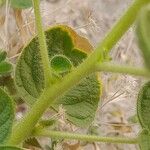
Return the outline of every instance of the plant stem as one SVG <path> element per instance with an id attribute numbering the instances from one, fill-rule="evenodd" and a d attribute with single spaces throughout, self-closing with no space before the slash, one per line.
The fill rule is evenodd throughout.
<path id="1" fill-rule="evenodd" d="M 130 27 L 134 22 L 141 7 L 143 7 L 143 5 L 145 5 L 150 2 L 150 0 L 135 0 L 134 2 L 126 12 L 114 26 L 112 30 L 110 30 L 104 39 L 101 43 L 100 42 L 97 48 L 96 47 L 97 54 L 102 50 L 106 50 L 104 51 L 109 52 L 112 48 L 120 39 L 124 34 Z"/>
<path id="2" fill-rule="evenodd" d="M 127 138 L 115 137 L 103 137 L 92 135 L 87 135 L 72 133 L 64 132 L 56 131 L 52 131 L 44 129 L 38 130 L 40 129 L 36 130 L 35 130 L 33 134 L 35 135 L 33 136 L 37 136 L 41 137 L 40 136 L 52 138 L 61 139 L 66 139 L 79 140 L 89 142 L 98 142 L 113 143 L 121 143 L 130 144 L 134 144 L 138 143 L 138 138 L 129 138 L 125 137 Z"/>
<path id="3" fill-rule="evenodd" d="M 96 64 L 95 71 L 102 71 L 106 72 L 119 73 L 132 75 L 136 76 L 140 76 L 148 78 L 150 78 L 150 71 L 147 69 L 143 68 L 139 68 L 135 66 L 130 66 L 120 65 L 116 65 L 108 63 L 101 63 L 97 65 Z"/>
<path id="4" fill-rule="evenodd" d="M 51 87 L 46 88 L 43 92 L 43 93 L 40 97 L 35 103 L 32 107 L 31 109 L 25 116 L 13 129 L 10 139 L 8 143 L 10 145 L 17 145 L 21 142 L 32 133 L 32 131 L 38 121 L 47 108 L 51 105 L 53 101 L 61 96 L 68 90 L 75 85 L 82 79 L 91 72 L 91 70 L 95 69 L 95 66 L 99 60 L 101 60 L 103 52 L 103 50 L 107 48 L 111 49 L 117 42 L 121 37 L 124 34 L 134 21 L 140 8 L 145 4 L 149 2 L 150 0 L 136 0 L 129 8 L 127 11 L 118 22 L 112 29 L 104 39 L 95 51 L 80 65 L 76 68 L 75 67 L 74 71 L 65 76 L 61 82 L 55 84 Z M 33 1 L 37 2 L 37 0 Z"/>
<path id="5" fill-rule="evenodd" d="M 40 52 L 43 66 L 44 73 L 45 85 L 46 87 L 49 86 L 52 78 L 51 68 L 50 67 L 49 57 L 47 48 L 46 39 L 43 29 L 41 16 L 40 13 L 40 1 L 38 0 L 33 0 L 34 11 L 35 17 L 36 26 L 38 35 L 39 44 L 40 48 Z"/>

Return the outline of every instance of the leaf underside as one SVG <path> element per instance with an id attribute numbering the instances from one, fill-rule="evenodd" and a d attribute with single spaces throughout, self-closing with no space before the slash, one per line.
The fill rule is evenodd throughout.
<path id="1" fill-rule="evenodd" d="M 14 116 L 14 110 L 13 106 L 12 101 L 8 95 L 1 89 L 0 90 L 0 144 L 4 143 L 8 138 L 8 137 L 10 134 L 12 127 Z"/>
<path id="2" fill-rule="evenodd" d="M 72 88 L 64 95 L 53 105 L 55 109 L 58 109 L 59 105 L 62 104 L 66 111 L 68 119 L 73 123 L 80 126 L 85 126 L 93 121 L 98 104 L 100 95 L 100 84 L 98 78 L 96 74 L 92 74 L 85 78 L 76 86 Z M 28 104 L 32 105 L 40 95 L 44 87 L 44 78 L 43 71 L 39 49 L 37 36 L 30 41 L 28 45 L 24 48 L 20 58 L 17 64 L 16 71 L 16 83 L 20 92 L 20 94 L 25 100 Z M 70 28 L 66 26 L 57 26 L 49 29 L 45 31 L 46 38 L 48 49 L 49 59 L 51 60 L 54 56 L 59 55 L 63 55 L 69 59 L 74 67 L 78 66 L 79 64 L 83 62 L 92 47 L 86 39 L 79 36 Z"/>

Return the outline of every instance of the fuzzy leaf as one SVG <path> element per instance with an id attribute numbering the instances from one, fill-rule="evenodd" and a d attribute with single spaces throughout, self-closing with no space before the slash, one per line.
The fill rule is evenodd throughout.
<path id="1" fill-rule="evenodd" d="M 11 64 L 7 62 L 3 61 L 1 62 L 0 63 L 0 75 L 4 75 L 10 73 L 12 70 L 12 64 Z"/>
<path id="2" fill-rule="evenodd" d="M 11 131 L 14 117 L 14 110 L 11 98 L 1 89 L 0 90 L 0 144 L 5 142 L 7 139 Z"/>
<path id="3" fill-rule="evenodd" d="M 97 81 L 96 79 L 96 75 L 94 74 L 85 78 L 75 87 L 69 90 L 62 98 L 55 102 L 56 109 L 60 104 L 63 104 L 63 106 L 67 112 L 68 118 L 70 121 L 76 125 L 84 127 L 84 126 L 88 126 L 88 124 L 92 122 L 95 115 L 95 111 L 97 110 L 98 101 L 100 97 L 100 86 Z"/>
<path id="4" fill-rule="evenodd" d="M 59 100 L 61 103 L 58 102 L 58 100 L 54 106 L 57 110 L 60 104 L 63 104 L 67 114 L 69 120 L 75 124 L 81 126 L 89 124 L 93 119 L 95 115 L 94 115 L 98 105 L 100 93 L 100 84 L 97 76 L 98 75 L 94 74 L 87 77 L 81 81 L 78 85 L 71 89 Z M 34 37 L 30 42 L 24 49 L 18 62 L 16 69 L 16 83 L 20 92 L 20 94 L 30 105 L 33 104 L 40 95 L 44 87 L 44 80 L 43 71 L 39 49 L 37 37 Z M 87 40 L 82 37 L 78 36 L 71 28 L 64 26 L 56 26 L 45 31 L 47 41 L 49 57 L 50 60 L 58 55 L 62 55 L 72 62 L 70 63 L 75 67 L 79 65 L 87 56 L 87 54 L 92 47 Z M 80 43 L 81 39 L 87 43 L 82 44 Z M 64 64 L 63 68 L 67 68 Z M 80 40 L 77 44 L 77 39 Z M 83 50 L 82 46 L 85 48 Z M 79 114 L 80 111 L 80 116 Z"/>
<path id="5" fill-rule="evenodd" d="M 150 134 L 148 130 L 144 129 L 141 133 L 139 137 L 139 145 L 141 150 L 150 150 Z"/>
<path id="6" fill-rule="evenodd" d="M 66 57 L 62 55 L 55 55 L 51 60 L 50 64 L 52 68 L 54 71 L 55 72 L 59 74 L 65 73 L 70 71 L 72 67 L 72 64 L 70 60 Z"/>
<path id="7" fill-rule="evenodd" d="M 26 150 L 24 149 L 23 149 L 11 146 L 0 146 L 0 150 Z"/>
<path id="8" fill-rule="evenodd" d="M 147 6 L 141 10 L 137 24 L 137 34 L 139 46 L 142 52 L 145 62 L 145 64 L 148 68 L 149 70 L 150 68 L 150 5 Z"/>
<path id="9" fill-rule="evenodd" d="M 6 59 L 7 53 L 4 51 L 0 51 L 0 62 L 4 61 Z"/>
<path id="10" fill-rule="evenodd" d="M 150 118 L 149 120 L 150 116 L 150 82 L 147 82 L 142 88 L 139 93 L 138 97 L 137 106 L 137 113 L 139 121 L 142 127 L 150 130 Z"/>
<path id="11" fill-rule="evenodd" d="M 32 7 L 32 0 L 10 0 L 11 4 L 11 5 L 13 8 L 24 9 Z"/>

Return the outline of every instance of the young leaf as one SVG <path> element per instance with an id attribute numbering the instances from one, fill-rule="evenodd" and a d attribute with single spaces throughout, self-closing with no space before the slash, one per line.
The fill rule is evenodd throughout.
<path id="1" fill-rule="evenodd" d="M 142 52 L 145 62 L 145 63 L 149 70 L 150 68 L 150 5 L 149 5 L 145 7 L 141 10 L 141 11 L 139 15 L 139 19 L 137 23 L 137 34 L 139 46 Z"/>
<path id="2" fill-rule="evenodd" d="M 50 64 L 52 69 L 55 70 L 53 71 L 59 74 L 66 73 L 70 71 L 72 67 L 72 63 L 71 62 L 68 58 L 63 55 L 55 55 L 51 60 Z"/>
<path id="3" fill-rule="evenodd" d="M 6 59 L 7 53 L 4 51 L 0 51 L 0 63 Z"/>
<path id="4" fill-rule="evenodd" d="M 81 126 L 89 124 L 93 120 L 96 109 L 98 105 L 100 93 L 100 84 L 97 76 L 98 75 L 94 74 L 87 77 L 81 81 L 78 85 L 71 89 L 59 100 L 53 106 L 58 109 L 59 104 L 63 104 L 67 114 L 69 120 L 75 124 Z M 44 80 L 43 71 L 39 49 L 37 36 L 30 41 L 30 42 L 24 49 L 17 64 L 16 71 L 16 83 L 23 99 L 25 99 L 28 104 L 33 104 L 40 95 L 44 87 Z M 78 36 L 71 28 L 64 26 L 57 26 L 49 29 L 45 31 L 47 42 L 49 57 L 50 60 L 54 58 L 58 58 L 59 57 L 55 57 L 59 55 L 66 57 L 62 60 L 66 63 L 61 63 L 62 66 L 58 69 L 62 70 L 66 69 L 71 69 L 71 64 L 75 67 L 79 65 L 87 57 L 87 53 L 92 47 L 87 40 L 82 37 Z M 81 44 L 81 39 L 87 43 Z M 58 67 L 58 65 L 54 68 Z M 82 45 L 84 48 L 83 50 Z M 59 59 L 60 61 L 60 56 Z"/>
<path id="5" fill-rule="evenodd" d="M 10 133 L 11 133 L 12 126 L 14 117 L 14 110 L 11 98 L 1 89 L 0 90 L 0 144 L 4 143 L 7 139 L 8 138 Z"/>
<path id="6" fill-rule="evenodd" d="M 11 5 L 13 8 L 24 9 L 32 7 L 32 0 L 10 0 L 11 4 Z"/>
<path id="7" fill-rule="evenodd" d="M 11 64 L 7 62 L 3 61 L 1 62 L 0 63 L 0 75 L 3 75 L 11 73 L 12 69 L 12 64 Z"/>
<path id="8" fill-rule="evenodd" d="M 139 93 L 137 103 L 137 113 L 139 121 L 142 127 L 147 129 L 150 130 L 150 118 L 149 120 L 150 116 L 150 82 L 147 82 L 142 88 Z"/>
<path id="9" fill-rule="evenodd" d="M 13 147 L 13 146 L 0 146 L 0 150 L 25 150 L 25 149 L 17 148 L 17 147 Z M 26 150 L 28 150 L 26 149 Z"/>
<path id="10" fill-rule="evenodd" d="M 150 150 L 150 134 L 148 130 L 145 129 L 140 133 L 139 138 L 139 145 L 141 150 Z"/>

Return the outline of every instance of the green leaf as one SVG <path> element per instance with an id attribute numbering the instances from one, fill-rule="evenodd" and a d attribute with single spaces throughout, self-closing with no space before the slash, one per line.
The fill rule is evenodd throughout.
<path id="1" fill-rule="evenodd" d="M 11 4 L 12 7 L 15 8 L 24 9 L 32 7 L 32 0 L 10 0 Z"/>
<path id="2" fill-rule="evenodd" d="M 149 70 L 150 68 L 150 5 L 149 5 L 145 7 L 144 7 L 141 11 L 139 15 L 139 18 L 137 24 L 137 34 L 139 46 L 141 50 L 145 61 L 145 64 Z"/>
<path id="3" fill-rule="evenodd" d="M 98 103 L 100 96 L 100 86 L 97 81 L 96 79 L 96 75 L 94 74 L 85 78 L 75 87 L 71 89 L 61 98 L 57 101 L 55 103 L 55 108 L 59 106 L 61 104 L 63 104 L 63 106 L 67 112 L 68 118 L 70 121 L 79 126 L 83 126 L 82 127 L 86 126 L 93 121 L 93 116 L 95 116 L 95 112 L 97 108 Z"/>
<path id="4" fill-rule="evenodd" d="M 11 132 L 13 122 L 14 116 L 14 112 L 13 103 L 10 97 L 1 89 L 0 90 L 0 142 L 1 144 L 5 142 L 9 136 Z"/>
<path id="5" fill-rule="evenodd" d="M 23 149 L 11 146 L 0 146 L 0 150 L 26 150 L 24 149 Z"/>
<path id="6" fill-rule="evenodd" d="M 52 69 L 54 69 L 52 70 L 58 74 L 66 73 L 71 71 L 72 65 L 71 61 L 66 57 L 63 55 L 55 55 L 51 60 L 50 64 Z"/>
<path id="7" fill-rule="evenodd" d="M 0 63 L 5 60 L 7 55 L 6 51 L 0 51 Z"/>
<path id="8" fill-rule="evenodd" d="M 137 113 L 139 121 L 142 127 L 150 130 L 150 81 L 146 83 L 142 88 L 139 93 L 137 103 Z"/>
<path id="9" fill-rule="evenodd" d="M 139 138 L 139 145 L 141 150 L 150 150 L 150 134 L 148 130 L 145 129 L 140 133 Z"/>
<path id="10" fill-rule="evenodd" d="M 45 31 L 47 42 L 49 57 L 50 61 L 54 60 L 55 63 L 61 60 L 61 65 L 60 63 L 53 65 L 50 63 L 53 69 L 62 72 L 66 71 L 71 69 L 71 63 L 76 68 L 87 56 L 87 54 L 92 47 L 86 39 L 77 35 L 71 28 L 64 26 L 57 26 L 49 29 Z M 67 116 L 70 121 L 77 125 L 81 126 L 85 126 L 93 121 L 98 104 L 99 100 L 100 92 L 100 84 L 98 78 L 96 74 L 91 74 L 93 75 L 88 76 L 84 79 L 76 86 L 71 89 L 61 98 L 54 104 L 54 108 L 58 110 L 58 106 L 62 103 L 66 110 Z M 24 48 L 16 67 L 16 84 L 21 95 L 24 100 L 29 104 L 33 104 L 40 95 L 44 87 L 44 78 L 43 71 L 39 49 L 37 36 L 32 39 L 28 45 Z M 85 43 L 80 43 L 82 41 Z M 63 55 L 63 60 L 62 58 Z"/>
<path id="11" fill-rule="evenodd" d="M 41 59 L 39 51 L 38 40 L 36 35 L 30 42 L 23 50 L 16 67 L 16 72 L 15 76 L 16 84 L 17 85 L 21 95 L 23 99 L 25 99 L 28 104 L 33 104 L 40 95 L 44 86 L 44 81 L 43 70 L 41 62 Z M 68 56 L 68 60 L 70 57 L 71 62 L 76 66 L 87 56 L 87 54 L 74 49 L 73 42 L 70 36 L 67 31 L 66 32 L 64 28 L 57 26 L 59 27 L 55 27 L 48 29 L 45 33 L 47 38 L 47 42 L 49 53 L 49 57 L 50 59 L 56 55 L 63 55 Z M 82 54 L 79 58 L 77 57 L 81 54 Z M 74 55 L 71 54 L 73 53 Z"/>
<path id="12" fill-rule="evenodd" d="M 1 62 L 0 63 L 0 75 L 3 75 L 11 73 L 12 69 L 12 64 L 11 64 L 7 62 L 3 61 Z"/>

